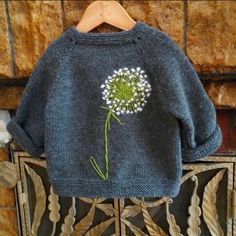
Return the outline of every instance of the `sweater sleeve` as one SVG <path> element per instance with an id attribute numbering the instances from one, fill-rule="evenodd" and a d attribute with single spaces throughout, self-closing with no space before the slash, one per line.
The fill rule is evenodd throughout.
<path id="1" fill-rule="evenodd" d="M 162 95 L 168 110 L 172 115 L 178 119 L 182 144 L 182 160 L 188 162 L 192 162 L 198 159 L 214 153 L 219 147 L 222 141 L 222 135 L 221 130 L 216 120 L 216 111 L 212 102 L 208 96 L 193 66 L 188 58 L 173 40 L 170 44 L 172 49 L 169 54 L 165 69 L 161 73 L 161 85 Z"/>
<path id="2" fill-rule="evenodd" d="M 44 151 L 44 113 L 47 97 L 46 90 L 47 86 L 46 81 L 48 78 L 48 71 L 47 66 L 48 62 L 47 57 L 48 52 L 44 52 L 43 54 L 34 68 L 32 73 L 25 87 L 21 96 L 19 106 L 18 106 L 15 114 L 7 125 L 7 130 L 13 138 L 22 148 L 24 150 L 34 157 L 39 157 Z"/>

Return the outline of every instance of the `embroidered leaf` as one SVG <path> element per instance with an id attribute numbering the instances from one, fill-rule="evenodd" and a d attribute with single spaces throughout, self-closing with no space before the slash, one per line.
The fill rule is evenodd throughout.
<path id="1" fill-rule="evenodd" d="M 75 220 L 76 211 L 75 204 L 75 199 L 76 198 L 72 197 L 72 206 L 70 207 L 68 215 L 66 216 L 63 224 L 61 228 L 61 231 L 60 236 L 66 236 L 70 235 L 73 231 L 73 227 Z"/>
<path id="2" fill-rule="evenodd" d="M 92 225 L 95 213 L 96 199 L 94 199 L 90 209 L 88 213 L 84 218 L 80 220 L 80 222 L 75 225 L 74 230 L 73 236 L 82 235 L 84 235 L 85 231 L 86 233 L 87 231 L 90 227 Z"/>
<path id="3" fill-rule="evenodd" d="M 118 117 L 113 113 L 112 112 L 112 116 L 119 124 L 124 125 L 124 123 L 122 123 Z"/>
<path id="4" fill-rule="evenodd" d="M 208 183 L 205 187 L 203 197 L 202 210 L 203 208 L 203 217 L 206 223 L 208 228 L 212 235 L 223 236 L 224 234 L 220 226 L 220 224 L 218 218 L 217 210 L 216 205 L 216 193 L 220 182 L 223 178 L 225 172 L 224 168 L 223 170 L 219 171 Z"/>
<path id="5" fill-rule="evenodd" d="M 177 226 L 176 221 L 174 215 L 170 213 L 169 208 L 169 204 L 173 202 L 172 199 L 168 199 L 170 200 L 166 201 L 166 209 L 167 219 L 169 226 L 169 232 L 171 236 L 183 236 L 180 231 L 180 229 L 178 225 Z"/>
<path id="6" fill-rule="evenodd" d="M 157 225 L 155 223 L 152 219 L 148 212 L 144 202 L 143 200 L 141 204 L 143 215 L 144 221 L 148 230 L 148 231 L 150 235 L 151 236 L 167 236 L 167 234 Z"/>
<path id="7" fill-rule="evenodd" d="M 199 226 L 201 222 L 200 219 L 201 214 L 201 210 L 199 206 L 200 200 L 197 194 L 198 183 L 198 179 L 197 176 L 193 176 L 191 180 L 195 181 L 195 185 L 191 199 L 191 204 L 188 209 L 189 214 L 188 223 L 189 226 L 187 230 L 188 235 L 190 236 L 195 235 L 193 236 L 198 236 L 201 234 L 201 230 Z"/>
<path id="8" fill-rule="evenodd" d="M 46 208 L 46 194 L 45 189 L 40 176 L 31 168 L 26 164 L 24 164 L 25 168 L 26 168 L 27 172 L 31 178 L 34 185 L 34 186 L 36 201 L 34 212 L 33 221 L 31 228 L 31 236 L 37 236 L 38 234 L 38 230 L 41 220 Z"/>
<path id="9" fill-rule="evenodd" d="M 90 229 L 85 235 L 86 236 L 95 236 L 102 235 L 105 230 L 115 221 L 116 217 L 114 217 L 109 219 L 105 221 L 104 221 Z"/>

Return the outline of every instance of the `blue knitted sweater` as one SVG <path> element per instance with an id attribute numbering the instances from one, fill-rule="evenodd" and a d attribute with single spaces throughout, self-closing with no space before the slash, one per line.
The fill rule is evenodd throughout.
<path id="1" fill-rule="evenodd" d="M 196 72 L 187 57 L 169 35 L 141 21 L 137 21 L 134 27 L 129 31 L 106 32 L 78 32 L 74 25 L 69 28 L 59 37 L 51 42 L 36 65 L 25 88 L 15 115 L 7 125 L 7 130 L 21 147 L 37 159 L 45 151 L 49 179 L 56 193 L 61 196 L 94 197 L 157 197 L 166 196 L 175 197 L 179 191 L 183 162 L 192 162 L 215 152 L 222 142 L 222 134 L 216 120 L 216 114 L 214 106 L 206 93 Z"/>

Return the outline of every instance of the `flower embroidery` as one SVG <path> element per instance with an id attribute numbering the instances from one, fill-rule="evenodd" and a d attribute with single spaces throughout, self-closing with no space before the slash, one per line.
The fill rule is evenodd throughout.
<path id="1" fill-rule="evenodd" d="M 107 107 L 101 106 L 101 108 L 107 110 L 107 115 L 104 128 L 104 135 L 105 155 L 104 155 L 106 166 L 106 174 L 104 175 L 99 167 L 96 162 L 95 158 L 92 156 L 90 157 L 90 161 L 93 167 L 99 176 L 104 180 L 108 179 L 108 137 L 107 133 L 110 128 L 110 122 L 112 118 L 120 124 L 124 125 L 118 117 L 119 115 L 130 114 L 141 112 L 147 102 L 146 98 L 150 96 L 151 88 L 150 83 L 146 80 L 147 76 L 144 71 L 138 66 L 135 70 L 133 67 L 130 71 L 128 68 L 122 68 L 117 71 L 115 69 L 112 76 L 108 76 L 108 80 L 105 80 L 105 84 L 102 84 L 101 87 L 103 90 L 103 95 L 102 99 L 106 101 Z"/>

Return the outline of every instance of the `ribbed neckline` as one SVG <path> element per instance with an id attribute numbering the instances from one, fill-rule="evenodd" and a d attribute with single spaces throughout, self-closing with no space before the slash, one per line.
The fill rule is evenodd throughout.
<path id="1" fill-rule="evenodd" d="M 65 35 L 69 37 L 71 41 L 76 42 L 86 42 L 94 44 L 101 43 L 116 43 L 133 42 L 134 38 L 139 36 L 139 38 L 141 37 L 141 33 L 148 27 L 147 24 L 141 21 L 136 21 L 136 23 L 133 27 L 132 29 L 128 30 L 117 31 L 111 32 L 80 32 L 77 30 L 75 25 L 72 25 L 71 27 L 66 30 Z"/>

